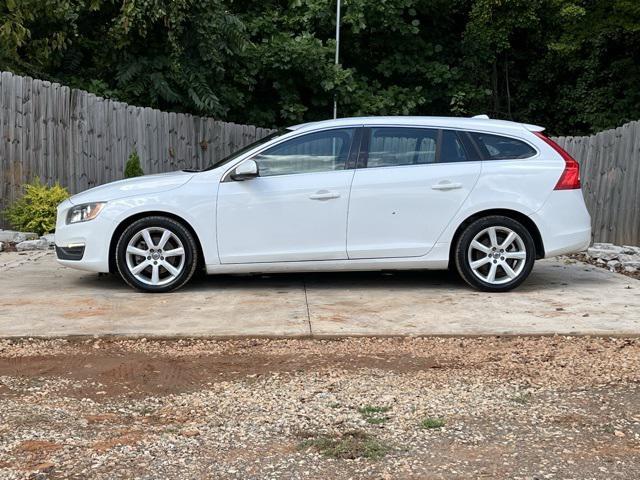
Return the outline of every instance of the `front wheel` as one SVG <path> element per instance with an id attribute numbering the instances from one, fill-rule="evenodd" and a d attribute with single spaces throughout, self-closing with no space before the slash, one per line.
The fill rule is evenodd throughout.
<path id="1" fill-rule="evenodd" d="M 171 218 L 160 216 L 152 216 L 136 220 L 123 231 L 118 241 L 115 253 L 118 270 L 124 280 L 131 286 L 142 291 L 159 293 L 171 291 L 181 287 L 194 275 L 198 261 L 198 250 L 193 235 L 182 224 Z"/>
<path id="2" fill-rule="evenodd" d="M 511 218 L 497 215 L 479 219 L 467 226 L 458 239 L 454 252 L 456 267 L 461 276 L 468 284 L 477 289 L 490 292 L 501 292 L 510 290 L 520 285 L 528 276 L 533 266 L 536 256 L 534 240 L 529 232 L 522 224 Z"/>

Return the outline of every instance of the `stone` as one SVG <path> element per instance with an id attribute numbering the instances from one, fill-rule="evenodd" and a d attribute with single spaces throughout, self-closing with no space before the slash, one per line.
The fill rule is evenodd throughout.
<path id="1" fill-rule="evenodd" d="M 640 256 L 638 255 L 634 255 L 624 254 L 622 253 L 618 255 L 617 259 L 622 262 L 624 263 L 624 262 L 640 260 Z"/>
<path id="2" fill-rule="evenodd" d="M 622 263 L 617 260 L 611 260 L 607 262 L 607 266 L 611 271 L 615 271 L 618 266 Z"/>
<path id="3" fill-rule="evenodd" d="M 21 232 L 10 230 L 0 230 L 0 242 L 9 242 L 18 243 L 23 242 L 27 240 L 34 240 L 38 238 L 38 234 L 31 232 Z"/>
<path id="4" fill-rule="evenodd" d="M 4 251 L 4 243 L 2 242 L 0 242 L 0 252 Z"/>
<path id="5" fill-rule="evenodd" d="M 592 245 L 592 249 L 593 248 L 601 250 L 616 250 L 616 251 L 620 249 L 621 248 L 611 243 L 607 243 L 601 242 L 603 243 L 595 243 Z"/>
<path id="6" fill-rule="evenodd" d="M 55 238 L 54 234 L 46 234 L 39 238 L 42 240 L 46 240 L 48 242 L 49 246 L 54 246 L 55 244 Z"/>
<path id="7" fill-rule="evenodd" d="M 16 250 L 19 251 L 42 250 L 47 250 L 49 247 L 49 241 L 42 239 L 36 240 L 28 240 L 20 242 L 16 246 Z"/>
<path id="8" fill-rule="evenodd" d="M 622 262 L 622 266 L 626 269 L 630 268 L 636 270 L 640 270 L 640 260 L 629 260 L 631 261 L 626 261 Z"/>
<path id="9" fill-rule="evenodd" d="M 624 245 L 622 247 L 624 253 L 635 255 L 640 255 L 640 247 L 636 246 Z"/>
<path id="10" fill-rule="evenodd" d="M 622 248 L 617 247 L 617 249 L 603 248 L 596 248 L 595 246 L 588 249 L 586 254 L 592 258 L 599 259 L 606 261 L 617 259 L 620 254 L 622 254 Z"/>

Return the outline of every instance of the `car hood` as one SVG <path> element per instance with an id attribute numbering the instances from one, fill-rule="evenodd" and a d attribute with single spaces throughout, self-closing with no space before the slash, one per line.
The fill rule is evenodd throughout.
<path id="1" fill-rule="evenodd" d="M 150 194 L 157 193 L 173 189 L 181 186 L 188 182 L 195 174 L 191 172 L 178 171 L 168 173 L 142 176 L 113 182 L 90 189 L 75 195 L 69 199 L 71 203 L 75 205 L 93 202 L 109 201 L 141 194 Z"/>

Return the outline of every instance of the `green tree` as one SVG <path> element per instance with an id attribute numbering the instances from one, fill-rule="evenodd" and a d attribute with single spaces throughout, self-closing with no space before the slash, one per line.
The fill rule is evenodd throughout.
<path id="1" fill-rule="evenodd" d="M 640 1 L 629 0 L 343 0 L 340 65 L 334 66 L 335 0 L 0 0 L 0 69 L 56 81 L 134 104 L 212 116 L 220 119 L 271 127 L 331 117 L 334 95 L 338 99 L 340 116 L 389 114 L 460 115 L 487 113 L 491 116 L 546 125 L 553 134 L 581 134 L 609 128 L 640 116 Z"/>

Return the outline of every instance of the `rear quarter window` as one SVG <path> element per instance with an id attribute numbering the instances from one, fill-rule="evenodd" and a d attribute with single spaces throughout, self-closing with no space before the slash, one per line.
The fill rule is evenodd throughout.
<path id="1" fill-rule="evenodd" d="M 505 136 L 474 132 L 468 132 L 470 136 L 479 149 L 483 159 L 488 160 L 521 159 L 532 157 L 537 153 L 535 149 L 526 143 L 520 140 Z"/>

